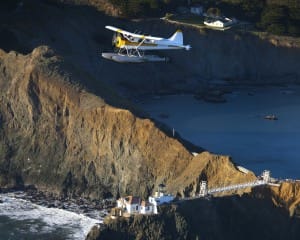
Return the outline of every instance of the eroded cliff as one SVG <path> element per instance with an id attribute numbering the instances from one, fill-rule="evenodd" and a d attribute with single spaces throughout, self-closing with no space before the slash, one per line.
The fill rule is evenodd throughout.
<path id="1" fill-rule="evenodd" d="M 12 52 L 8 53 L 2 52 L 0 57 L 1 117 L 1 187 L 13 186 L 17 184 L 34 185 L 41 190 L 67 194 L 88 196 L 93 198 L 115 196 L 119 194 L 138 194 L 146 197 L 159 183 L 163 182 L 167 184 L 171 192 L 188 195 L 196 192 L 203 175 L 213 184 L 220 180 L 221 176 L 229 176 L 221 180 L 226 184 L 237 179 L 241 182 L 256 178 L 252 173 L 246 174 L 239 172 L 226 156 L 217 156 L 206 152 L 195 157 L 176 139 L 168 136 L 158 128 L 151 120 L 138 118 L 128 110 L 110 105 L 100 96 L 93 95 L 78 85 L 77 77 L 88 78 L 79 69 L 75 69 L 48 47 L 41 47 L 34 50 L 31 54 L 23 55 Z M 107 101 L 117 103 L 123 101 L 103 84 L 101 90 L 107 94 Z M 111 91 L 110 96 L 106 93 Z"/>
<path id="2" fill-rule="evenodd" d="M 291 182 L 285 182 L 281 183 L 279 187 L 274 186 L 270 187 L 264 187 L 260 188 L 257 190 L 252 192 L 252 195 L 257 198 L 270 199 L 272 199 L 272 201 L 276 207 L 278 207 L 286 209 L 291 217 L 299 217 L 300 215 L 300 185 L 299 181 L 293 181 Z"/>
<path id="3" fill-rule="evenodd" d="M 279 84 L 300 83 L 300 47 L 289 39 L 261 37 L 245 32 L 232 30 L 226 31 L 201 30 L 196 28 L 173 24 L 157 19 L 140 20 L 136 21 L 122 20 L 107 16 L 91 7 L 86 7 L 79 5 L 48 4 L 53 1 L 46 2 L 25 0 L 22 7 L 0 14 L 0 18 L 3 23 L 0 27 L 1 36 L 0 47 L 6 51 L 15 50 L 27 54 L 40 45 L 45 45 L 49 46 L 74 65 L 91 76 L 90 80 L 83 81 L 85 86 L 97 92 L 100 88 L 97 84 L 100 80 L 114 86 L 114 88 L 130 97 L 145 93 L 172 92 L 184 91 L 195 92 L 214 84 L 216 80 L 222 80 L 237 84 Z M 137 65 L 133 64 L 120 64 L 101 58 L 101 53 L 113 51 L 111 44 L 112 32 L 105 29 L 105 25 L 110 25 L 122 28 L 133 32 L 138 31 L 155 36 L 169 37 L 179 28 L 183 30 L 185 44 L 190 44 L 193 48 L 189 51 L 162 51 L 154 54 L 170 57 L 171 61 L 167 64 L 151 63 Z M 71 0 L 66 2 L 75 2 L 87 4 L 101 4 L 102 0 L 89 0 L 75 1 Z"/>

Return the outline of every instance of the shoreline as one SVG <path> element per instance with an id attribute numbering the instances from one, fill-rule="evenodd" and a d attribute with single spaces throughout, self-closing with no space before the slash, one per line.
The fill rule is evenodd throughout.
<path id="1" fill-rule="evenodd" d="M 163 123 L 178 132 L 182 138 L 213 153 L 232 156 L 234 162 L 247 168 L 258 174 L 265 169 L 270 169 L 276 178 L 298 178 L 299 175 L 296 170 L 299 163 L 296 161 L 297 149 L 299 149 L 298 120 L 300 117 L 296 108 L 299 103 L 300 85 L 296 84 L 287 84 L 285 85 L 266 85 L 263 87 L 239 85 L 221 95 L 227 102 L 221 102 L 205 101 L 205 99 L 195 99 L 194 94 L 150 95 L 141 102 L 139 107 L 145 111 L 150 117 L 150 118 Z M 269 115 L 273 115 L 278 117 L 278 121 L 267 121 L 264 117 Z"/>
<path id="2" fill-rule="evenodd" d="M 32 201 L 35 197 L 27 192 L 18 191 L 20 192 L 9 192 L 0 194 L 0 239 L 24 239 L 22 238 L 30 239 L 79 239 L 77 240 L 85 239 L 91 230 L 95 227 L 100 228 L 103 224 L 104 217 L 101 218 L 94 215 L 92 216 L 87 213 L 81 213 L 75 208 L 75 204 L 72 205 L 73 208 L 68 207 L 62 208 L 50 207 L 44 202 L 48 202 L 49 199 L 43 201 L 43 203 L 39 202 L 34 202 Z"/>
<path id="3" fill-rule="evenodd" d="M 40 191 L 30 186 L 31 187 L 15 188 L 0 188 L 0 205 L 1 203 L 1 194 L 10 194 L 17 199 L 21 199 L 43 207 L 56 209 L 60 209 L 64 210 L 78 214 L 82 214 L 86 216 L 91 218 L 100 220 L 104 218 L 108 215 L 108 210 L 112 208 L 115 204 L 115 199 L 92 200 L 81 197 L 69 198 L 70 197 L 57 196 L 53 193 Z"/>
<path id="4" fill-rule="evenodd" d="M 250 89 L 251 90 L 260 90 L 270 88 L 300 88 L 300 83 L 280 83 L 274 84 L 264 83 L 258 84 L 260 83 L 253 83 L 249 82 L 239 83 L 230 82 L 225 80 L 215 80 L 205 86 L 201 85 L 195 86 L 192 84 L 187 88 L 191 89 L 162 89 L 157 91 L 140 93 L 130 94 L 126 97 L 134 102 L 138 104 L 144 100 L 144 98 L 148 98 L 150 97 L 157 98 L 166 96 L 183 95 L 196 95 L 200 92 L 205 91 L 212 92 L 216 91 L 220 91 L 222 95 L 230 94 L 235 91 Z"/>

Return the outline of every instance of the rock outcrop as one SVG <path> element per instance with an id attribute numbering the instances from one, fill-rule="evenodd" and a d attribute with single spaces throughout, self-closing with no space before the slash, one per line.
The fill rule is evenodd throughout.
<path id="1" fill-rule="evenodd" d="M 34 185 L 41 190 L 76 196 L 79 195 L 94 198 L 116 196 L 120 194 L 137 194 L 147 197 L 158 184 L 162 182 L 167 184 L 169 191 L 186 195 L 192 194 L 196 191 L 203 176 L 212 184 L 222 181 L 227 184 L 238 179 L 239 183 L 256 177 L 252 174 L 244 174 L 238 171 L 230 161 L 228 157 L 214 155 L 207 152 L 202 153 L 195 157 L 176 139 L 168 136 L 162 131 L 150 120 L 137 117 L 128 110 L 108 104 L 110 102 L 121 105 L 122 99 L 116 94 L 99 81 L 105 98 L 91 94 L 78 85 L 78 78 L 89 78 L 78 69 L 75 69 L 64 60 L 47 47 L 41 47 L 34 50 L 31 54 L 23 55 L 13 52 L 7 53 L 1 51 L 0 60 L 0 84 L 1 90 L 0 113 L 1 119 L 0 184 L 3 188 L 18 185 Z"/>
<path id="2" fill-rule="evenodd" d="M 100 80 L 114 86 L 114 88 L 130 97 L 147 93 L 172 92 L 198 92 L 220 80 L 235 84 L 277 84 L 300 83 L 300 50 L 299 45 L 285 43 L 293 41 L 288 39 L 283 41 L 277 39 L 264 38 L 245 32 L 233 31 L 225 31 L 201 30 L 196 28 L 173 24 L 157 19 L 134 21 L 122 20 L 107 16 L 91 7 L 84 7 L 80 5 L 72 5 L 50 4 L 46 2 L 25 0 L 22 7 L 0 17 L 3 23 L 0 27 L 1 36 L 0 47 L 6 51 L 15 50 L 24 53 L 29 53 L 39 45 L 46 45 L 57 51 L 63 58 L 68 60 L 73 65 L 91 76 L 91 82 L 85 81 L 83 85 L 98 92 L 97 82 Z M 112 52 L 111 42 L 112 32 L 105 29 L 105 25 L 112 25 L 132 31 L 138 30 L 154 36 L 169 37 L 179 28 L 183 30 L 185 43 L 192 46 L 191 51 L 163 51 L 158 54 L 168 57 L 172 60 L 168 64 L 150 63 L 137 65 L 133 64 L 120 64 L 101 58 L 101 52 Z M 97 6 L 104 0 L 60 0 L 64 2 L 75 2 Z"/>
<path id="3" fill-rule="evenodd" d="M 255 197 L 252 193 L 241 196 L 235 196 L 219 198 L 213 198 L 209 200 L 201 199 L 187 201 L 176 204 L 163 206 L 160 209 L 161 214 L 152 216 L 138 215 L 128 218 L 106 219 L 105 225 L 99 228 L 94 228 L 86 238 L 88 240 L 123 239 L 212 239 L 216 240 L 220 239 L 283 239 L 297 240 L 300 235 L 300 222 L 299 217 L 290 217 L 287 208 L 276 206 L 272 200 L 272 195 L 266 193 L 263 198 Z M 255 189 L 256 194 L 266 192 L 267 187 Z"/>
<path id="4" fill-rule="evenodd" d="M 299 217 L 300 215 L 300 185 L 299 181 L 293 181 L 291 182 L 284 182 L 280 184 L 280 187 L 273 186 L 271 187 L 265 187 L 259 188 L 255 191 L 252 192 L 252 195 L 256 198 L 271 199 L 275 206 L 277 207 L 286 209 L 291 217 Z"/>
<path id="5" fill-rule="evenodd" d="M 273 194 L 275 201 L 276 205 L 279 206 L 287 208 L 289 210 L 290 216 L 296 216 L 294 215 L 300 216 L 300 183 L 298 182 L 290 183 L 286 182 L 286 183 L 281 184 L 280 188 L 273 188 Z"/>

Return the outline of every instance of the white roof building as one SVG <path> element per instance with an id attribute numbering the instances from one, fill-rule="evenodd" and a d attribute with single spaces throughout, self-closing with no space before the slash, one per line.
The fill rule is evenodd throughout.
<path id="1" fill-rule="evenodd" d="M 142 201 L 140 197 L 130 196 L 126 196 L 128 197 L 118 199 L 117 202 L 117 208 L 120 208 L 126 210 L 124 211 L 130 214 L 139 214 L 137 213 L 144 214 L 153 214 L 154 212 L 154 208 L 153 204 L 152 204 L 147 201 Z"/>
<path id="2" fill-rule="evenodd" d="M 230 26 L 236 23 L 238 21 L 235 19 L 230 19 L 225 17 L 225 18 L 216 19 L 212 19 L 204 21 L 204 24 L 208 26 L 218 28 L 222 28 Z"/>
<path id="3" fill-rule="evenodd" d="M 117 202 L 117 207 L 120 208 L 126 209 L 126 211 L 130 214 L 135 213 L 139 213 L 140 211 L 141 199 L 140 197 L 130 196 L 126 196 L 128 197 L 118 199 Z"/>
<path id="4" fill-rule="evenodd" d="M 156 194 L 155 195 L 149 197 L 149 201 L 142 201 L 140 197 L 132 196 L 128 196 L 123 198 L 119 198 L 117 201 L 117 208 L 122 209 L 126 212 L 130 214 L 139 214 L 137 213 L 144 214 L 156 214 L 158 213 L 157 206 L 162 204 L 171 202 L 174 198 L 174 196 L 170 194 L 166 194 L 165 195 L 164 190 L 165 185 L 161 184 L 159 186 L 159 191 L 154 193 Z"/>
<path id="5" fill-rule="evenodd" d="M 141 204 L 141 208 L 140 213 L 143 214 L 153 214 L 154 212 L 154 208 L 153 204 L 149 203 L 151 202 L 146 201 L 142 201 Z"/>
<path id="6" fill-rule="evenodd" d="M 167 195 L 162 192 L 155 192 L 155 194 L 154 196 L 150 196 L 149 199 L 149 201 L 152 205 L 153 203 L 154 209 L 154 213 L 156 214 L 158 213 L 157 206 L 165 203 L 168 203 L 174 200 L 174 196 L 170 194 L 167 194 Z"/>

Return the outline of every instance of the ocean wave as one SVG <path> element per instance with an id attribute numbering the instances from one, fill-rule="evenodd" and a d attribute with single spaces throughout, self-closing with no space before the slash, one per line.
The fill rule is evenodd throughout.
<path id="1" fill-rule="evenodd" d="M 67 229 L 70 233 L 70 239 L 84 239 L 92 227 L 102 223 L 104 219 L 94 219 L 84 215 L 62 209 L 54 208 L 49 208 L 32 203 L 26 200 L 21 199 L 19 194 L 17 198 L 14 193 L 8 193 L 4 194 L 0 194 L 0 216 L 6 216 L 12 219 L 18 220 L 38 220 L 44 222 L 45 226 L 40 230 L 38 230 L 33 224 L 30 228 L 30 231 L 35 232 L 40 231 L 45 232 L 51 232 L 58 228 L 63 228 Z"/>

